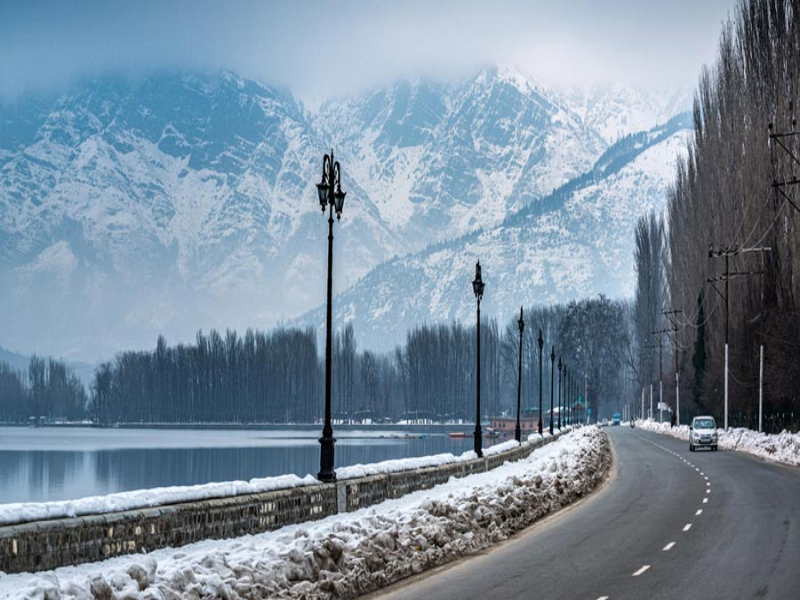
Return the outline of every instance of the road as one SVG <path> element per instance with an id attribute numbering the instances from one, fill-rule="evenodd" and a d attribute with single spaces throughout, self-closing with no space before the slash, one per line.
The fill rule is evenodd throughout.
<path id="1" fill-rule="evenodd" d="M 800 469 L 777 465 L 737 452 L 688 451 L 688 442 L 626 427 L 607 428 L 614 452 L 614 471 L 609 481 L 598 491 L 572 507 L 562 510 L 491 550 L 401 582 L 374 594 L 373 598 L 476 599 L 480 600 L 522 598 L 607 600 L 628 599 L 770 599 L 781 600 L 800 599 Z"/>

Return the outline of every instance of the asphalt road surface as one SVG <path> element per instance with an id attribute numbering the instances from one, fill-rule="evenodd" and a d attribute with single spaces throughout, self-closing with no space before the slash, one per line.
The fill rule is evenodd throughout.
<path id="1" fill-rule="evenodd" d="M 800 469 L 772 464 L 744 454 L 724 450 L 688 452 L 688 442 L 627 427 L 607 427 L 614 453 L 614 473 L 598 492 L 538 523 L 496 548 L 397 583 L 371 597 L 431 599 L 584 599 L 588 600 L 647 599 L 755 599 L 800 600 Z"/>

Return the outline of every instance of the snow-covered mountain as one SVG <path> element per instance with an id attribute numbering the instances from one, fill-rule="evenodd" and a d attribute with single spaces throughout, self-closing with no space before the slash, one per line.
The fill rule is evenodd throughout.
<path id="1" fill-rule="evenodd" d="M 474 321 L 475 303 L 471 285 L 476 262 L 479 258 L 486 287 L 483 303 L 484 313 L 504 320 L 513 316 L 520 305 L 566 301 L 601 293 L 615 297 L 631 296 L 635 279 L 632 255 L 634 222 L 644 211 L 664 209 L 667 187 L 672 180 L 677 156 L 685 148 L 690 122 L 686 113 L 648 132 L 625 137 L 607 151 L 587 173 L 566 184 L 541 201 L 514 214 L 497 226 L 468 234 L 457 239 L 428 247 L 424 251 L 383 263 L 335 300 L 335 321 L 353 323 L 360 342 L 368 348 L 387 350 L 404 339 L 407 329 L 425 322 Z M 324 312 L 320 309 L 300 319 L 322 327 Z"/>
<path id="2" fill-rule="evenodd" d="M 348 194 L 344 217 L 336 227 L 334 289 L 343 290 L 395 263 L 392 257 L 409 255 L 481 228 L 490 232 L 517 211 L 535 210 L 556 189 L 590 169 L 609 147 L 609 132 L 631 118 L 620 114 L 636 105 L 647 114 L 647 101 L 619 101 L 624 90 L 594 97 L 590 104 L 575 93 L 548 89 L 513 69 L 489 68 L 466 80 L 446 85 L 428 81 L 401 82 L 355 97 L 329 101 L 313 115 L 289 92 L 232 75 L 164 74 L 137 80 L 109 77 L 82 83 L 62 95 L 28 97 L 0 108 L 0 312 L 13 318 L 0 320 L 0 343 L 11 348 L 93 360 L 124 348 L 151 346 L 160 332 L 171 341 L 190 340 L 197 328 L 268 327 L 310 311 L 324 299 L 326 226 L 314 195 L 323 153 L 334 144 Z M 667 108 L 654 102 L 648 118 L 658 120 Z"/>
<path id="3" fill-rule="evenodd" d="M 417 248 L 500 222 L 510 213 L 544 196 L 573 177 L 585 172 L 608 146 L 593 127 L 588 127 L 557 93 L 542 87 L 515 69 L 494 67 L 484 69 L 473 79 L 449 86 L 425 81 L 401 82 L 359 97 L 324 105 L 319 122 L 331 139 L 336 139 L 344 164 L 365 189 L 388 223 L 397 227 Z"/>

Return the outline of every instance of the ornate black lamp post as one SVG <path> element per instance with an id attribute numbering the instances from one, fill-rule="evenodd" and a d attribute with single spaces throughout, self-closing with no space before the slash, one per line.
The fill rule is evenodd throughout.
<path id="1" fill-rule="evenodd" d="M 550 414 L 549 431 L 552 436 L 554 433 L 553 409 L 554 407 L 554 370 L 555 360 L 554 345 L 551 348 L 551 385 L 550 408 Z"/>
<path id="2" fill-rule="evenodd" d="M 481 387 L 480 378 L 481 371 L 480 350 L 480 344 L 481 340 L 480 331 L 480 305 L 485 285 L 482 280 L 480 263 L 479 260 L 476 264 L 475 278 L 472 283 L 474 292 L 477 302 L 477 361 L 476 384 L 476 421 L 474 433 L 474 450 L 478 457 L 482 457 L 482 435 L 480 423 L 481 419 L 480 396 Z"/>
<path id="3" fill-rule="evenodd" d="M 334 445 L 336 441 L 333 435 L 331 420 L 331 347 L 332 325 L 332 264 L 333 242 L 333 210 L 339 220 L 341 215 L 346 193 L 342 191 L 340 177 L 340 164 L 334 160 L 333 149 L 330 154 L 324 156 L 323 163 L 322 180 L 317 185 L 318 197 L 322 211 L 329 210 L 328 221 L 329 226 L 328 245 L 327 298 L 325 396 L 325 418 L 322 436 L 319 440 L 321 447 L 319 481 L 330 482 L 337 480 L 334 468 Z"/>
<path id="4" fill-rule="evenodd" d="M 518 385 L 518 392 L 516 418 L 515 438 L 519 443 L 521 440 L 520 414 L 521 394 L 521 386 L 522 364 L 523 333 L 525 325 L 522 306 L 520 309 L 520 317 L 518 323 L 520 336 L 519 337 Z"/>
<path id="5" fill-rule="evenodd" d="M 558 400 L 558 427 L 560 431 L 562 428 L 562 365 L 563 367 L 561 357 L 559 357 L 558 367 L 559 377 Z"/>
<path id="6" fill-rule="evenodd" d="M 539 347 L 539 384 L 539 410 L 538 431 L 541 436 L 543 433 L 543 417 L 542 410 L 543 412 L 542 399 L 543 392 L 542 377 L 542 351 L 544 342 L 541 329 L 539 329 L 538 345 Z"/>

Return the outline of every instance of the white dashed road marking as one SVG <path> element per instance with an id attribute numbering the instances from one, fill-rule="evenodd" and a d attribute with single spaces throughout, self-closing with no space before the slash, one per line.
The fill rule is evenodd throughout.
<path id="1" fill-rule="evenodd" d="M 683 532 L 685 532 L 689 531 L 692 526 L 692 524 L 690 523 L 688 524 L 686 524 L 683 529 Z"/>
<path id="2" fill-rule="evenodd" d="M 703 500 L 703 504 L 707 504 L 708 502 L 708 498 L 704 498 Z"/>
<path id="3" fill-rule="evenodd" d="M 663 549 L 663 551 L 669 551 L 675 544 L 675 542 L 669 542 Z"/>
<path id="4" fill-rule="evenodd" d="M 650 568 L 650 565 L 645 565 L 631 575 L 635 577 L 639 576 L 645 572 Z"/>
<path id="5" fill-rule="evenodd" d="M 702 509 L 698 509 L 696 512 L 696 516 L 697 516 L 701 515 L 703 511 Z"/>

